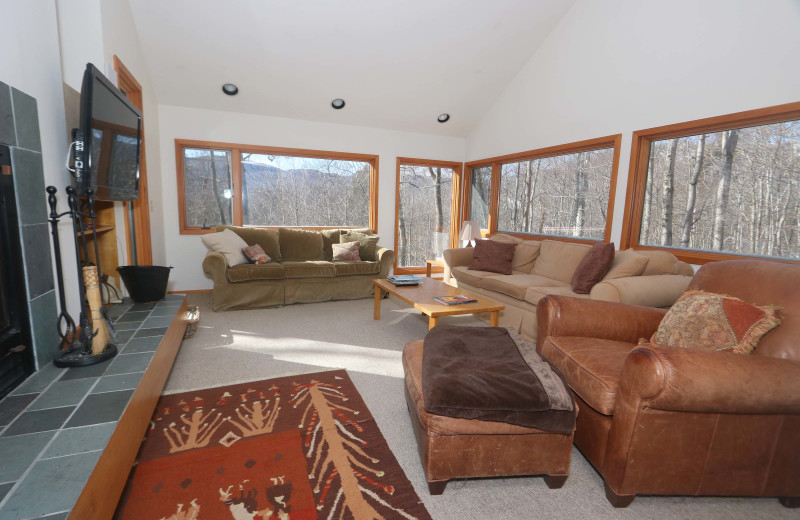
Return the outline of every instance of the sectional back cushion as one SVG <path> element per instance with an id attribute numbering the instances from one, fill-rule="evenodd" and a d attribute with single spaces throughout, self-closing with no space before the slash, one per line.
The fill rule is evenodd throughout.
<path id="1" fill-rule="evenodd" d="M 243 252 L 243 248 L 247 248 L 248 244 L 238 235 L 231 230 L 225 229 L 220 232 L 203 235 L 201 239 L 205 246 L 211 251 L 221 253 L 225 258 L 228 266 L 233 266 L 248 263 L 248 259 Z"/>
<path id="2" fill-rule="evenodd" d="M 281 262 L 281 253 L 279 241 L 279 234 L 278 230 L 273 229 L 233 226 L 216 226 L 216 231 L 222 231 L 228 229 L 238 235 L 249 245 L 260 245 L 265 253 L 270 257 L 273 262 Z"/>
<path id="3" fill-rule="evenodd" d="M 361 260 L 368 261 L 375 261 L 377 256 L 377 243 L 380 237 L 352 230 L 348 230 L 341 234 L 340 239 L 340 243 L 352 242 L 354 241 L 359 243 L 359 256 Z"/>
<path id="4" fill-rule="evenodd" d="M 332 245 L 340 243 L 341 229 L 327 229 L 320 232 L 322 236 L 323 240 L 324 259 L 327 261 L 332 261 L 333 257 Z"/>
<path id="5" fill-rule="evenodd" d="M 292 228 L 287 228 L 281 227 L 279 231 L 280 246 L 282 261 L 320 261 L 324 260 L 323 242 L 322 233 Z"/>
<path id="6" fill-rule="evenodd" d="M 530 274 L 536 259 L 540 253 L 541 242 L 534 240 L 523 240 L 513 236 L 505 234 L 495 234 L 489 239 L 494 241 L 506 243 L 512 243 L 516 244 L 514 251 L 514 255 L 512 259 L 512 271 Z"/>
<path id="7" fill-rule="evenodd" d="M 648 258 L 648 262 L 641 276 L 660 275 L 665 275 L 678 274 L 678 259 L 671 253 L 664 251 L 637 251 L 637 253 Z"/>
<path id="8" fill-rule="evenodd" d="M 615 254 L 614 260 L 608 273 L 605 275 L 604 280 L 608 280 L 642 275 L 649 262 L 649 258 L 631 249 L 620 251 Z"/>
<path id="9" fill-rule="evenodd" d="M 554 279 L 567 283 L 571 283 L 573 274 L 584 257 L 590 250 L 592 246 L 588 245 L 551 240 L 542 241 L 539 255 L 536 259 L 534 264 L 532 273 Z"/>

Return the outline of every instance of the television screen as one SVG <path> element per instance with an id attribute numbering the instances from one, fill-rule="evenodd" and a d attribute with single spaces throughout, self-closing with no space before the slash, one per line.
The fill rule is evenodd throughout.
<path id="1" fill-rule="evenodd" d="M 78 179 L 78 189 L 83 195 L 89 187 L 95 191 L 95 198 L 101 200 L 133 200 L 138 198 L 140 143 L 141 135 L 141 113 L 120 91 L 91 64 L 87 64 L 81 91 L 81 129 L 83 141 L 83 167 Z"/>

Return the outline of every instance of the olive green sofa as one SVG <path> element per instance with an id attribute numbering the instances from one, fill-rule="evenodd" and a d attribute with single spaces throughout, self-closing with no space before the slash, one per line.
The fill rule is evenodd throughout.
<path id="1" fill-rule="evenodd" d="M 332 244 L 339 243 L 342 232 L 355 231 L 371 235 L 371 229 L 331 229 L 318 232 L 291 228 L 272 229 L 229 226 L 216 226 L 216 232 L 229 229 L 237 234 L 249 245 L 260 245 L 272 261 L 265 264 L 246 264 L 229 266 L 224 256 L 217 252 L 207 252 L 202 264 L 205 274 L 213 280 L 213 310 L 250 309 L 279 306 L 289 304 L 365 298 L 374 296 L 373 279 L 387 277 L 394 261 L 394 251 L 377 246 L 372 260 L 332 262 Z"/>

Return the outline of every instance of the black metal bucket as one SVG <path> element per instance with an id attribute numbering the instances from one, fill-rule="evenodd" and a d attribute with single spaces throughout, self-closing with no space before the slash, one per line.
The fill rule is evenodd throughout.
<path id="1" fill-rule="evenodd" d="M 121 266 L 117 268 L 124 284 L 133 301 L 139 303 L 163 300 L 166 294 L 169 275 L 172 266 Z"/>

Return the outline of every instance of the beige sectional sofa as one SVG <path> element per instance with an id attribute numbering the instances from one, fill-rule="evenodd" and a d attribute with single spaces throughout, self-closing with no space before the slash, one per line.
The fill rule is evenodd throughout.
<path id="1" fill-rule="evenodd" d="M 202 262 L 204 273 L 213 280 L 213 310 L 262 308 L 297 303 L 303 303 L 372 297 L 374 293 L 372 280 L 376 278 L 386 278 L 394 261 L 394 252 L 389 249 L 377 247 L 372 258 L 367 260 L 336 262 L 332 261 L 332 244 L 338 244 L 342 233 L 349 230 L 332 229 L 319 232 L 288 228 L 273 229 L 229 226 L 217 226 L 216 231 L 229 229 L 237 234 L 249 245 L 258 244 L 273 261 L 265 264 L 245 264 L 229 266 L 222 253 L 209 251 Z M 351 230 L 371 235 L 371 230 L 366 229 Z"/>
<path id="2" fill-rule="evenodd" d="M 571 280 L 578 265 L 590 249 L 590 245 L 553 240 L 523 240 L 506 234 L 495 234 L 490 240 L 516 243 L 512 265 L 512 274 L 508 275 L 468 269 L 473 260 L 473 247 L 445 250 L 443 257 L 445 283 L 488 297 L 505 305 L 505 310 L 500 313 L 500 326 L 513 327 L 527 338 L 535 340 L 537 335 L 536 305 L 546 295 L 560 295 L 656 307 L 669 307 L 689 285 L 694 271 L 690 265 L 680 261 L 672 254 L 660 251 L 617 251 L 610 270 L 603 280 L 595 285 L 589 294 L 578 294 L 572 291 Z"/>

